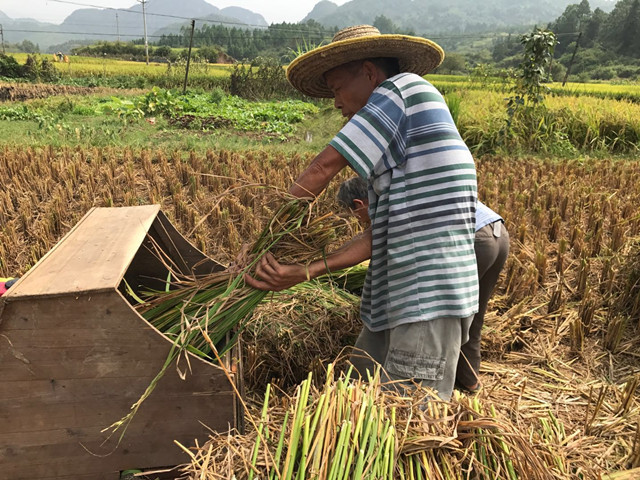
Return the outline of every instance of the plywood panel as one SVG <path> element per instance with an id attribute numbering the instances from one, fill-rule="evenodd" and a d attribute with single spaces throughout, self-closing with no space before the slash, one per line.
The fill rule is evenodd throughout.
<path id="1" fill-rule="evenodd" d="M 26 297 L 45 295 L 57 295 L 88 291 L 98 291 L 110 288 L 116 288 L 153 222 L 159 210 L 159 205 L 112 208 L 94 208 L 44 257 L 22 278 L 8 292 L 3 300 L 10 301 L 16 296 Z"/>
<path id="2" fill-rule="evenodd" d="M 231 385 L 220 368 L 191 356 L 192 373 L 183 382 L 171 366 L 153 393 L 143 404 L 127 431 L 122 444 L 108 457 L 90 455 L 81 444 L 102 455 L 114 447 L 113 442 L 100 447 L 106 436 L 99 431 L 123 417 L 159 371 L 172 344 L 138 315 L 116 290 L 110 292 L 64 297 L 45 297 L 8 303 L 0 329 L 0 458 L 3 475 L 13 479 L 55 478 L 73 472 L 78 475 L 130 468 L 151 468 L 185 462 L 184 454 L 172 441 L 177 440 L 190 447 L 196 438 L 203 443 L 208 437 L 208 431 L 203 425 L 223 431 L 234 425 L 237 413 L 236 402 Z"/>

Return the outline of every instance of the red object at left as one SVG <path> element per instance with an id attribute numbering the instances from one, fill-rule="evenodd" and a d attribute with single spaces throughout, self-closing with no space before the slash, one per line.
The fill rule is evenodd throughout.
<path id="1" fill-rule="evenodd" d="M 4 279 L 0 279 L 0 296 L 1 296 L 19 279 L 17 278 L 8 278 L 10 279 L 2 278 Z"/>

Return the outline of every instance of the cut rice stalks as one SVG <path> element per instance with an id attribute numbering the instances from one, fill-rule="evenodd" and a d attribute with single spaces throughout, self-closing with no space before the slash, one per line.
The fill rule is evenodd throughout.
<path id="1" fill-rule="evenodd" d="M 294 395 L 274 399 L 269 387 L 261 410 L 251 421 L 255 428 L 245 435 L 213 433 L 206 445 L 189 449 L 179 444 L 190 456 L 192 462 L 181 467 L 184 476 L 191 479 L 213 480 L 233 478 L 240 480 L 265 479 L 398 479 L 402 480 L 427 479 L 527 479 L 534 480 L 571 478 L 570 472 L 563 471 L 564 464 L 557 461 L 552 443 L 531 441 L 536 436 L 520 433 L 508 419 L 502 418 L 491 405 L 481 405 L 477 398 L 467 398 L 456 393 L 452 402 L 442 402 L 431 390 L 417 386 L 401 393 L 392 385 L 381 384 L 379 371 L 367 381 L 351 379 L 351 369 L 335 380 L 334 368 L 329 364 L 324 384 L 315 385 L 311 374 L 298 387 Z M 583 478 L 596 478 L 582 470 Z"/>
<path id="2" fill-rule="evenodd" d="M 211 362 L 233 347 L 239 334 L 256 307 L 268 293 L 245 285 L 244 274 L 252 271 L 256 264 L 267 252 L 272 252 L 282 263 L 293 263 L 306 262 L 324 256 L 328 245 L 336 238 L 336 229 L 347 224 L 343 218 L 334 214 L 317 215 L 317 203 L 287 196 L 278 210 L 247 253 L 245 267 L 239 272 L 228 270 L 201 277 L 187 277 L 174 269 L 169 258 L 160 251 L 156 252 L 164 261 L 169 273 L 166 291 L 152 291 L 142 295 L 142 303 L 136 307 L 143 317 L 173 342 L 164 365 L 137 402 L 133 404 L 128 415 L 104 430 L 114 433 L 122 427 L 121 440 L 129 423 L 142 403 L 152 392 L 169 367 L 175 362 L 179 374 L 183 379 L 187 373 L 189 363 L 187 352 L 192 352 Z M 186 361 L 187 369 L 182 371 L 179 366 L 181 357 Z"/>

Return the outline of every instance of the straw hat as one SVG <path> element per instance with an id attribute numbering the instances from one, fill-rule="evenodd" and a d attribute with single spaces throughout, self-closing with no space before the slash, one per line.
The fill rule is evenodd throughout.
<path id="1" fill-rule="evenodd" d="M 339 30 L 328 45 L 321 46 L 298 57 L 287 67 L 287 77 L 290 83 L 298 90 L 312 97 L 331 98 L 333 94 L 326 84 L 324 74 L 328 71 L 343 64 L 356 60 L 371 58 L 386 57 L 398 58 L 401 72 L 411 72 L 422 76 L 439 66 L 444 58 L 444 52 L 440 46 L 426 38 L 404 35 L 388 34 L 382 35 L 377 28 L 367 25 L 360 25 Z"/>

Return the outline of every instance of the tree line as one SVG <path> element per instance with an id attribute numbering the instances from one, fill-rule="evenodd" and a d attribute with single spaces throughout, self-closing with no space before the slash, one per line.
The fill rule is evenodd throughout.
<path id="1" fill-rule="evenodd" d="M 548 29 L 557 35 L 559 42 L 555 49 L 556 64 L 567 69 L 571 64 L 571 71 L 586 79 L 610 80 L 615 77 L 636 79 L 640 74 L 640 0 L 619 0 L 610 14 L 598 8 L 591 10 L 588 0 L 582 0 L 580 3 L 569 5 L 560 17 L 548 25 Z M 491 58 L 498 66 L 505 67 L 515 66 L 520 60 L 522 46 L 518 35 L 512 35 L 495 40 Z"/>

